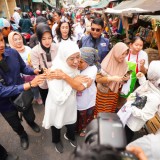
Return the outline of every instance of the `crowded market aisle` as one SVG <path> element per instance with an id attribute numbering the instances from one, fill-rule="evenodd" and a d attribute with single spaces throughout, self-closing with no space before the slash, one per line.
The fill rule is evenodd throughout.
<path id="1" fill-rule="evenodd" d="M 34 106 L 34 110 L 36 114 L 36 121 L 38 125 L 39 125 L 41 130 L 40 133 L 36 133 L 27 125 L 25 121 L 22 122 L 22 123 L 25 127 L 29 136 L 29 142 L 30 140 L 29 148 L 26 150 L 22 150 L 19 144 L 19 138 L 16 134 L 16 133 L 12 131 L 12 129 L 7 123 L 1 115 L 0 116 L 1 128 L 0 137 L 4 136 L 3 140 L 1 137 L 1 143 L 10 153 L 15 154 L 19 156 L 19 160 L 54 160 L 52 159 L 59 160 L 63 160 L 68 158 L 70 154 L 74 149 L 68 142 L 67 140 L 66 140 L 62 137 L 62 140 L 65 147 L 64 149 L 64 153 L 62 154 L 60 154 L 55 151 L 53 143 L 51 143 L 51 132 L 50 130 L 46 130 L 43 128 L 41 123 L 42 123 L 44 112 L 44 106 L 35 104 Z M 82 137 L 76 136 L 79 145 L 80 144 L 83 142 L 84 138 Z M 65 132 L 66 128 L 64 127 L 62 130 L 63 135 Z M 6 134 L 7 132 L 7 136 L 5 136 Z"/>

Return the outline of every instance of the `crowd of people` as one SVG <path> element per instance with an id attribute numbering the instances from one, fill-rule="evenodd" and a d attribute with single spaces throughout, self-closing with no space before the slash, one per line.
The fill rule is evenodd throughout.
<path id="1" fill-rule="evenodd" d="M 99 113 L 104 112 L 116 113 L 125 108 L 128 117 L 125 123 L 125 129 L 128 143 L 132 142 L 134 132 L 139 131 L 148 120 L 151 119 L 158 110 L 160 95 L 159 81 L 160 75 L 156 69 L 160 62 L 153 61 L 149 66 L 147 53 L 143 51 L 143 39 L 140 37 L 135 37 L 130 41 L 129 45 L 122 42 L 117 42 L 111 49 L 109 46 L 109 39 L 104 36 L 106 29 L 106 23 L 102 17 L 98 14 L 96 15 L 92 14 L 88 11 L 83 13 L 72 11 L 63 13 L 59 10 L 47 11 L 42 11 L 38 10 L 35 12 L 36 16 L 31 12 L 21 14 L 21 9 L 16 7 L 10 21 L 0 17 L 0 112 L 3 117 L 17 134 L 20 138 L 21 147 L 25 151 L 29 146 L 29 142 L 28 135 L 21 123 L 17 110 L 12 101 L 23 91 L 31 89 L 34 94 L 34 102 L 44 105 L 45 109 L 42 125 L 46 130 L 51 128 L 52 134 L 52 141 L 55 145 L 55 150 L 60 153 L 63 153 L 63 144 L 61 138 L 61 128 L 66 125 L 67 130 L 63 137 L 74 147 L 77 147 L 77 143 L 75 133 L 79 133 L 79 136 L 84 137 L 86 133 L 86 127 Z M 27 111 L 23 112 L 23 116 L 29 126 L 36 132 L 40 132 L 40 128 L 35 121 L 35 115 L 32 104 Z M 142 109 L 132 105 L 136 98 L 137 94 L 140 96 L 147 96 L 147 100 Z M 1 145 L 0 148 L 0 159 L 4 160 L 10 156 Z M 118 101 L 120 96 L 125 98 L 125 102 L 123 106 L 118 106 Z M 120 115 L 121 120 L 126 119 L 122 112 Z M 28 42 L 24 33 L 29 35 L 29 42 Z M 146 73 L 148 80 L 144 80 Z M 113 32 L 115 32 L 114 24 L 113 26 Z M 139 160 L 146 160 L 146 157 Z"/>

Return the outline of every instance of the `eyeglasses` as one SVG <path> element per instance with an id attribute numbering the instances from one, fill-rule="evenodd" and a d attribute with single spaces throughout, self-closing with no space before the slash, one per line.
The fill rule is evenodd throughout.
<path id="1" fill-rule="evenodd" d="M 95 28 L 91 28 L 92 31 L 100 32 L 101 30 L 102 29 Z"/>

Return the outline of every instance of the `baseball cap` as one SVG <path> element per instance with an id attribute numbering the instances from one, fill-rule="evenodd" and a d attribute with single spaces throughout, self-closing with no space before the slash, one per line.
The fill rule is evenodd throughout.
<path id="1" fill-rule="evenodd" d="M 15 7 L 14 10 L 15 11 L 21 10 L 21 8 L 19 7 Z"/>
<path id="2" fill-rule="evenodd" d="M 2 29 L 6 27 L 10 27 L 10 25 L 9 21 L 3 18 L 0 18 L 0 29 Z"/>

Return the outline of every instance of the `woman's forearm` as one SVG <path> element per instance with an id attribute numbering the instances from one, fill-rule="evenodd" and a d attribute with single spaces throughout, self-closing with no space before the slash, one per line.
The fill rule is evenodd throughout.
<path id="1" fill-rule="evenodd" d="M 74 78 L 72 78 L 66 74 L 65 75 L 63 79 L 74 89 L 78 91 L 81 91 L 85 89 L 85 87 L 80 80 L 80 75 L 78 79 L 78 77 Z"/>

